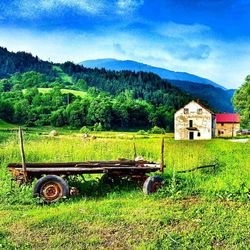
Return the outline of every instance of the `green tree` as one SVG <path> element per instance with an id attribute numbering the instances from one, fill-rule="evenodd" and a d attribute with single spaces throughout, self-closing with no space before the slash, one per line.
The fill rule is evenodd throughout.
<path id="1" fill-rule="evenodd" d="M 28 119 L 28 115 L 30 111 L 30 106 L 28 100 L 24 99 L 20 100 L 14 104 L 14 114 L 13 121 L 16 123 L 22 124 L 26 123 Z"/>
<path id="2" fill-rule="evenodd" d="M 66 116 L 65 111 L 64 109 L 60 109 L 58 110 L 57 110 L 51 113 L 50 120 L 52 126 L 61 127 L 65 125 L 66 123 Z"/>
<path id="3" fill-rule="evenodd" d="M 22 74 L 20 73 L 13 74 L 10 79 L 11 82 L 15 84 L 20 84 L 24 87 L 23 88 L 35 87 L 39 87 L 38 86 L 46 81 L 46 79 L 44 75 L 38 72 L 32 71 L 28 72 L 26 72 Z"/>
<path id="4" fill-rule="evenodd" d="M 233 103 L 236 111 L 240 113 L 241 117 L 241 122 L 242 126 L 246 127 L 246 128 L 250 129 L 250 75 L 246 77 L 245 81 L 239 89 L 237 90 L 236 91 L 233 97 Z"/>
<path id="5" fill-rule="evenodd" d="M 1 81 L 0 79 L 0 92 L 6 92 L 11 91 L 11 90 L 13 86 L 13 84 L 9 82 L 10 81 L 6 79 L 2 79 Z"/>
<path id="6" fill-rule="evenodd" d="M 87 114 L 86 106 L 88 105 L 87 102 L 82 102 L 78 99 L 76 99 L 73 103 L 69 104 L 66 109 L 67 117 L 67 118 L 69 125 L 73 127 L 78 128 L 84 125 L 85 123 L 86 118 Z"/>
<path id="7" fill-rule="evenodd" d="M 32 105 L 33 98 L 39 94 L 39 92 L 37 88 L 29 88 L 25 91 L 24 95 L 25 99 L 27 99 L 30 105 L 31 103 Z"/>
<path id="8" fill-rule="evenodd" d="M 91 101 L 88 111 L 88 122 L 90 125 L 94 125 L 96 123 L 101 123 L 105 129 L 109 129 L 111 128 L 112 112 L 112 105 L 111 98 L 109 97 L 101 96 L 101 95 Z"/>
<path id="9" fill-rule="evenodd" d="M 8 100 L 1 100 L 0 98 L 0 118 L 4 120 L 9 121 L 11 122 L 13 118 L 14 109 L 12 105 L 12 102 Z"/>
<path id="10" fill-rule="evenodd" d="M 82 79 L 79 79 L 76 84 L 75 87 L 80 90 L 84 90 L 84 91 L 88 89 L 86 81 Z"/>

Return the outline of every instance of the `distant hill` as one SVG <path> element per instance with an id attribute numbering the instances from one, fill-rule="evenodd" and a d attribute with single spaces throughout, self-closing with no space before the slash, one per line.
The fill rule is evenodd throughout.
<path id="1" fill-rule="evenodd" d="M 114 59 L 98 59 L 96 60 L 89 60 L 81 62 L 80 65 L 91 68 L 104 68 L 107 70 L 114 70 L 118 71 L 125 70 L 129 70 L 137 72 L 141 71 L 146 72 L 151 72 L 156 74 L 165 79 L 173 85 L 188 93 L 197 98 L 204 100 L 208 102 L 210 106 L 219 112 L 233 112 L 233 108 L 231 100 L 235 90 L 231 89 L 229 90 L 222 86 L 214 82 L 204 78 L 198 76 L 183 72 L 176 72 L 161 68 L 154 67 L 149 65 L 133 61 L 127 60 L 123 61 Z"/>
<path id="2" fill-rule="evenodd" d="M 202 84 L 184 81 L 177 81 L 171 80 L 170 82 L 174 85 L 196 97 L 206 100 L 210 103 L 211 107 L 218 111 L 225 112 L 233 112 L 233 107 L 231 101 L 233 95 L 235 90 L 224 90 L 220 88 L 217 88 L 211 85 L 206 84 Z"/>
<path id="3" fill-rule="evenodd" d="M 14 82 L 23 85 L 19 87 L 24 89 L 28 87 L 47 88 L 56 85 L 61 85 L 61 89 L 68 88 L 66 89 L 85 90 L 87 88 L 94 87 L 100 90 L 105 91 L 113 95 L 116 95 L 127 90 L 132 91 L 133 97 L 136 99 L 144 99 L 158 105 L 164 102 L 164 99 L 168 99 L 168 104 L 176 109 L 182 104 L 184 100 L 188 100 L 193 97 L 183 92 L 162 79 L 156 74 L 140 72 L 139 74 L 131 71 L 117 72 L 100 69 L 92 69 L 77 65 L 71 62 L 66 62 L 62 64 L 57 64 L 39 59 L 38 57 L 26 52 L 11 52 L 7 50 L 7 48 L 0 47 L 0 79 L 8 78 L 15 73 L 20 73 L 31 72 L 28 75 L 16 76 Z M 42 73 L 42 76 L 33 74 L 32 72 L 37 72 Z M 79 83 L 78 80 L 83 80 L 83 83 Z"/>
<path id="4" fill-rule="evenodd" d="M 123 70 L 129 70 L 137 72 L 141 71 L 154 73 L 160 76 L 161 78 L 169 80 L 176 80 L 192 82 L 203 84 L 208 84 L 222 89 L 226 89 L 226 88 L 210 80 L 191 74 L 184 72 L 177 72 L 162 68 L 152 66 L 134 61 L 128 60 L 104 59 L 97 59 L 95 60 L 87 60 L 79 63 L 79 64 L 89 68 L 104 68 L 108 70 L 114 70 L 118 71 Z"/>
<path id="5" fill-rule="evenodd" d="M 36 56 L 33 56 L 32 54 L 24 52 L 11 52 L 6 49 L 7 48 L 0 47 L 0 79 L 5 78 L 14 73 L 19 72 L 21 73 L 29 71 L 36 71 L 45 74 L 48 80 L 50 77 L 54 77 L 56 76 L 56 72 L 52 70 L 53 64 L 49 62 L 41 60 Z"/>
<path id="6" fill-rule="evenodd" d="M 220 112 L 232 112 L 233 109 L 230 102 L 233 90 L 227 90 L 221 86 L 214 83 L 206 79 L 189 74 L 183 72 L 182 76 L 194 79 L 203 79 L 203 83 L 196 83 L 191 81 L 167 80 L 162 79 L 157 73 L 138 71 L 146 68 L 149 70 L 158 68 L 135 62 L 129 61 L 130 70 L 117 71 L 111 70 L 94 68 L 94 61 L 89 61 L 88 66 L 93 68 L 88 68 L 69 62 L 61 64 L 55 64 L 51 62 L 40 60 L 38 57 L 26 52 L 10 52 L 5 48 L 0 48 L 0 79 L 6 78 L 10 77 L 13 73 L 20 73 L 32 71 L 42 73 L 44 77 L 36 76 L 31 79 L 25 79 L 19 87 L 24 88 L 30 87 L 49 88 L 59 84 L 61 89 L 70 89 L 84 91 L 91 87 L 107 92 L 112 95 L 117 95 L 122 92 L 129 91 L 134 99 L 143 99 L 157 106 L 162 104 L 168 106 L 169 110 L 176 110 L 190 100 L 198 98 L 211 108 Z M 109 59 L 105 59 L 97 62 L 106 62 L 116 64 L 117 60 Z M 158 69 L 159 71 L 172 73 L 177 75 L 182 73 L 174 72 L 162 69 Z M 116 69 L 121 69 L 122 65 L 118 64 Z M 15 77 L 18 84 L 20 76 Z M 78 81 L 83 79 L 83 83 Z"/>
<path id="7" fill-rule="evenodd" d="M 10 52 L 5 48 L 0 48 L 0 119 L 14 123 L 26 124 L 27 126 L 46 125 L 51 124 L 57 126 L 69 125 L 73 127 L 92 126 L 100 123 L 105 129 L 116 128 L 122 129 L 140 128 L 147 129 L 155 125 L 165 128 L 170 131 L 173 129 L 173 115 L 175 111 L 190 101 L 196 98 L 169 83 L 156 74 L 147 72 L 136 72 L 128 70 L 121 71 L 117 71 L 102 69 L 92 69 L 70 62 L 60 63 L 62 64 L 44 61 L 33 55 L 25 52 Z M 84 92 L 88 94 L 87 98 L 84 97 Z M 208 103 L 201 100 L 206 106 Z M 65 91 L 70 94 L 65 96 Z M 54 91 L 49 91 L 52 87 Z M 83 98 L 78 98 L 78 96 L 83 96 Z"/>

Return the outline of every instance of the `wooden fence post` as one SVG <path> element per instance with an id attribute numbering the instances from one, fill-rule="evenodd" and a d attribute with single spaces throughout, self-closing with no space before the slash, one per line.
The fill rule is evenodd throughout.
<path id="1" fill-rule="evenodd" d="M 136 146 L 134 141 L 133 145 L 134 151 L 134 161 L 136 159 L 137 155 Z"/>
<path id="2" fill-rule="evenodd" d="M 164 170 L 164 138 L 162 138 L 161 151 L 161 161 L 160 170 L 163 174 Z"/>
<path id="3" fill-rule="evenodd" d="M 23 132 L 20 126 L 19 128 L 19 141 L 20 149 L 22 164 L 24 179 L 25 182 L 27 182 L 27 178 L 26 163 L 24 148 L 23 141 Z"/>

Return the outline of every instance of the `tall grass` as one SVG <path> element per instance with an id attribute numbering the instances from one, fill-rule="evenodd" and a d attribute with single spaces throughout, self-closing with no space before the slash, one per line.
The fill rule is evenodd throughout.
<path id="1" fill-rule="evenodd" d="M 166 167 L 165 172 L 166 184 L 159 194 L 165 196 L 185 197 L 191 195 L 200 195 L 208 198 L 239 199 L 248 199 L 249 195 L 250 179 L 249 180 L 250 147 L 250 143 L 237 143 L 226 140 L 220 139 L 209 141 L 175 141 L 170 137 L 165 140 L 165 161 Z M 64 136 L 52 138 L 44 136 L 25 134 L 25 146 L 26 158 L 28 162 L 66 162 L 77 161 L 100 160 L 114 160 L 120 158 L 125 158 L 132 159 L 134 154 L 133 149 L 133 144 L 136 143 L 137 154 L 148 160 L 153 161 L 160 162 L 160 156 L 161 138 L 139 138 L 131 139 L 132 137 L 121 139 L 121 137 L 117 138 L 111 138 L 83 139 L 78 136 Z M 0 184 L 8 190 L 10 175 L 6 169 L 6 165 L 11 162 L 20 162 L 20 156 L 17 138 L 12 135 L 10 138 L 1 143 L 0 154 L 1 169 L 0 174 L 1 179 Z M 201 170 L 189 173 L 178 174 L 176 171 L 190 169 L 199 165 L 217 164 L 215 171 L 211 170 Z M 2 190 L 0 195 L 4 196 L 6 191 Z"/>
<path id="2" fill-rule="evenodd" d="M 0 146 L 0 249 L 176 249 L 249 249 L 249 202 L 243 202 L 249 200 L 249 181 L 250 143 L 236 143 L 223 139 L 209 141 L 177 142 L 170 138 L 165 139 L 165 162 L 167 166 L 164 175 L 166 184 L 156 195 L 150 196 L 143 195 L 140 188 L 129 182 L 123 182 L 121 186 L 111 188 L 104 185 L 100 185 L 98 179 L 100 175 L 84 175 L 86 182 L 81 176 L 70 179 L 70 184 L 80 187 L 80 196 L 48 206 L 32 197 L 32 185 L 17 187 L 11 180 L 11 174 L 7 172 L 6 165 L 10 162 L 20 162 L 19 147 L 16 134 L 4 132 Z M 60 137 L 51 138 L 38 134 L 32 130 L 25 133 L 25 145 L 26 157 L 29 162 L 56 162 L 98 160 L 108 160 L 133 157 L 133 145 L 135 141 L 138 155 L 142 155 L 146 160 L 160 161 L 161 137 L 137 138 L 133 139 L 132 133 L 114 134 L 100 133 L 96 140 L 84 140 L 78 135 L 64 133 Z M 188 173 L 178 174 L 177 171 L 212 163 L 216 163 L 218 167 L 214 171 L 210 169 Z"/>

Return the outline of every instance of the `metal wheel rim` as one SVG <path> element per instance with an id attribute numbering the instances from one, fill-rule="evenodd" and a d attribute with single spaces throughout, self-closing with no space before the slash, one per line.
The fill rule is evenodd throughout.
<path id="1" fill-rule="evenodd" d="M 154 182 L 152 185 L 151 192 L 153 193 L 157 192 L 157 191 L 160 187 L 161 186 L 161 182 Z"/>
<path id="2" fill-rule="evenodd" d="M 62 197 L 63 190 L 60 184 L 56 182 L 48 182 L 42 185 L 41 190 L 40 194 L 43 199 L 47 201 L 55 201 Z"/>

